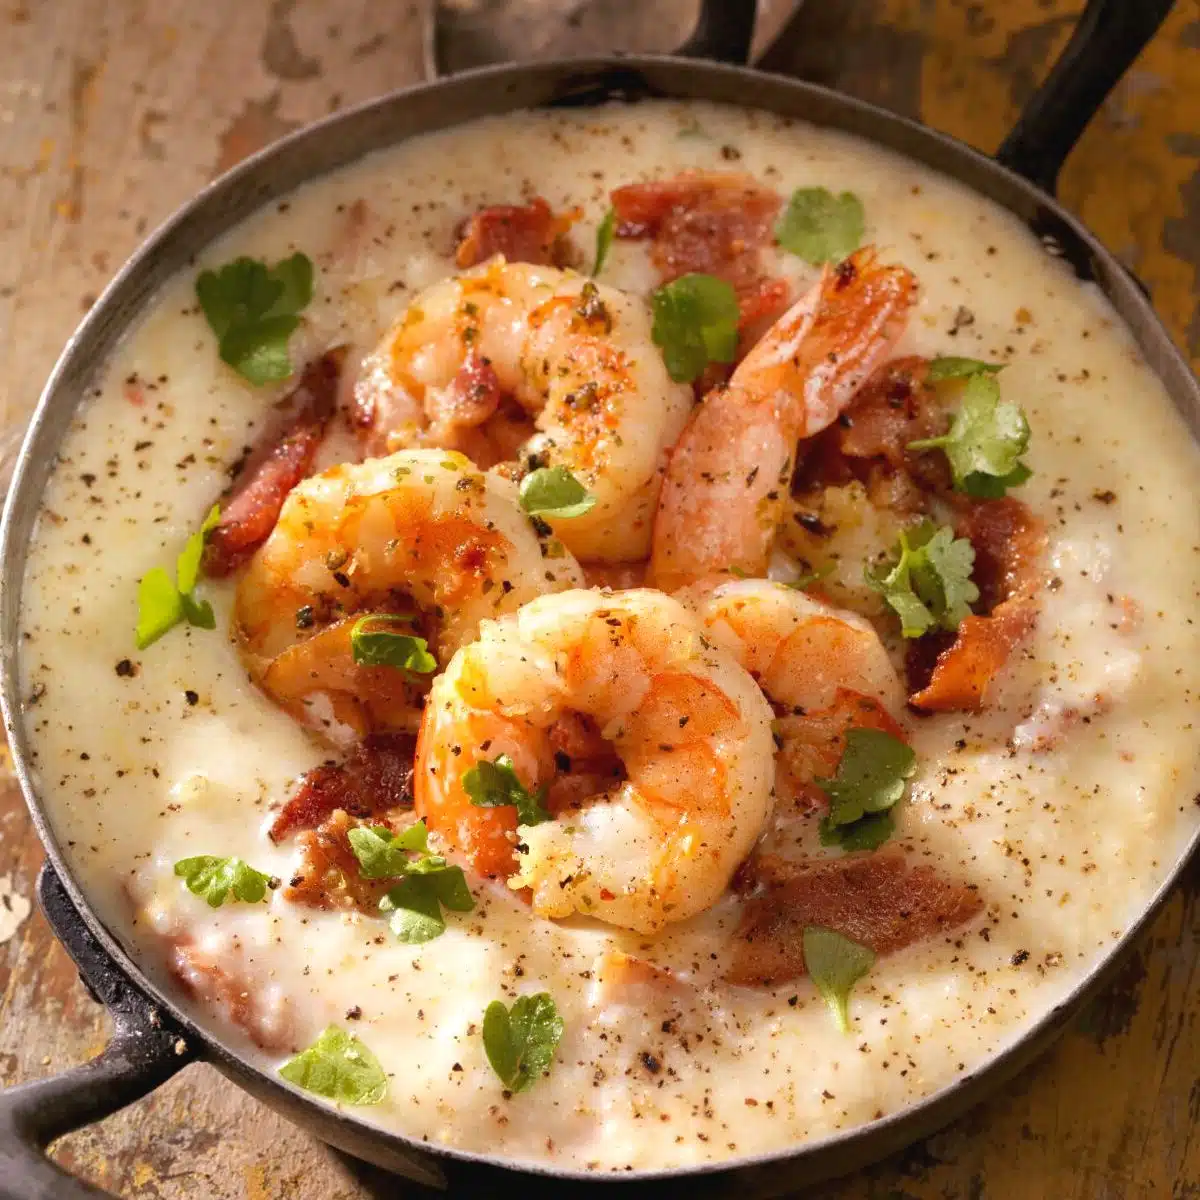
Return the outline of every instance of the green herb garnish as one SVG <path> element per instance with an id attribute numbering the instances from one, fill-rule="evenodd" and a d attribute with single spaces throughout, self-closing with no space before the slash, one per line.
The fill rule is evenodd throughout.
<path id="1" fill-rule="evenodd" d="M 803 951 L 806 970 L 828 1005 L 841 1032 L 849 1032 L 850 1026 L 848 1007 L 849 995 L 856 982 L 872 968 L 876 957 L 872 950 L 851 940 L 832 930 L 819 926 L 807 926 L 803 933 Z"/>
<path id="2" fill-rule="evenodd" d="M 690 382 L 699 376 L 710 362 L 729 363 L 736 355 L 740 309 L 736 293 L 731 284 L 714 276 L 694 273 L 685 275 L 653 292 L 651 297 L 653 316 L 652 339 L 662 350 L 665 364 L 672 379 L 677 382 Z"/>
<path id="3" fill-rule="evenodd" d="M 218 908 L 232 895 L 233 900 L 248 903 L 263 901 L 272 877 L 251 867 L 238 857 L 224 857 L 201 855 L 178 860 L 174 866 L 174 874 L 183 879 L 189 891 L 205 899 L 210 907 Z"/>
<path id="4" fill-rule="evenodd" d="M 560 519 L 567 519 L 582 516 L 591 510 L 596 504 L 596 498 L 563 466 L 537 468 L 522 479 L 519 490 L 519 500 L 523 510 L 532 515 L 544 514 Z"/>
<path id="5" fill-rule="evenodd" d="M 614 238 L 616 218 L 616 212 L 614 208 L 609 208 L 597 229 L 594 262 L 591 273 L 593 277 L 598 276 L 603 267 L 611 247 Z"/>
<path id="6" fill-rule="evenodd" d="M 797 579 L 788 582 L 784 585 L 793 590 L 804 591 L 816 583 L 832 574 L 835 568 L 833 563 L 827 563 L 820 567 L 801 574 Z"/>
<path id="7" fill-rule="evenodd" d="M 215 628 L 215 617 L 210 603 L 195 596 L 194 590 L 198 582 L 200 564 L 207 536 L 219 521 L 220 508 L 215 504 L 197 532 L 190 535 L 176 562 L 176 579 L 173 583 L 165 568 L 155 567 L 148 571 L 138 583 L 138 617 L 135 629 L 135 642 L 139 650 L 145 649 L 176 625 L 186 621 L 193 626 L 210 630 Z"/>
<path id="8" fill-rule="evenodd" d="M 482 1028 L 484 1047 L 489 1063 L 506 1088 L 515 1093 L 525 1091 L 550 1069 L 555 1050 L 564 1032 L 564 1025 L 553 999 L 547 992 L 519 997 L 509 1009 L 500 1001 L 493 1001 L 485 1011 Z"/>
<path id="9" fill-rule="evenodd" d="M 299 323 L 298 313 L 311 301 L 313 293 L 313 265 L 306 255 L 297 252 L 269 269 L 265 262 L 242 256 L 214 271 L 206 270 L 196 279 L 196 295 L 219 344 L 220 357 L 254 386 L 288 378 L 292 372 L 288 342 Z"/>
<path id="10" fill-rule="evenodd" d="M 990 374 L 974 373 L 967 376 L 960 405 L 949 431 L 940 437 L 918 440 L 908 444 L 910 450 L 942 449 L 950 463 L 955 489 L 976 497 L 996 498 L 1027 480 L 1032 472 L 1019 460 L 1029 444 L 1030 430 L 1025 414 L 1018 406 L 1001 402 L 998 381 Z"/>
<path id="11" fill-rule="evenodd" d="M 279 1074 L 286 1080 L 306 1090 L 342 1104 L 360 1106 L 379 1104 L 387 1093 L 387 1080 L 378 1058 L 356 1037 L 333 1025 L 325 1029 L 312 1045 L 289 1060 L 279 1068 Z"/>
<path id="12" fill-rule="evenodd" d="M 426 638 L 372 627 L 379 625 L 411 624 L 414 619 L 410 614 L 372 614 L 355 621 L 350 636 L 353 660 L 356 664 L 374 667 L 390 667 L 406 673 L 426 675 L 437 670 L 437 659 L 429 652 Z"/>
<path id="13" fill-rule="evenodd" d="M 950 356 L 941 356 L 930 361 L 926 377 L 927 381 L 934 383 L 952 379 L 967 378 L 976 375 L 993 375 L 1004 369 L 1005 364 L 990 363 L 968 357 Z"/>
<path id="14" fill-rule="evenodd" d="M 536 825 L 553 819 L 543 806 L 547 790 L 544 786 L 531 794 L 522 784 L 516 773 L 511 757 L 503 753 L 492 762 L 481 760 L 477 762 L 462 775 L 462 783 L 473 804 L 480 807 L 499 807 L 512 806 L 517 809 L 518 823 L 522 825 Z"/>
<path id="15" fill-rule="evenodd" d="M 777 240 L 782 247 L 813 265 L 842 260 L 860 246 L 864 234 L 865 222 L 863 204 L 853 193 L 844 192 L 836 196 L 823 187 L 794 190 L 787 207 L 778 220 L 775 231 Z"/>
<path id="16" fill-rule="evenodd" d="M 419 820 L 397 835 L 385 826 L 359 826 L 348 831 L 348 840 L 360 866 L 360 874 L 367 879 L 389 878 L 405 874 L 410 867 L 409 853 L 428 854 L 428 841 L 427 828 L 423 820 Z"/>
<path id="17" fill-rule="evenodd" d="M 937 627 L 953 632 L 970 611 L 970 605 L 978 599 L 979 592 L 971 577 L 975 554 L 969 539 L 956 539 L 950 526 L 937 527 L 927 520 L 900 533 L 898 557 L 877 567 L 868 566 L 864 572 L 867 583 L 880 593 L 900 618 L 904 638 L 916 638 Z"/>
<path id="18" fill-rule="evenodd" d="M 885 731 L 869 728 L 852 728 L 847 731 L 844 750 L 833 778 L 816 778 L 815 783 L 829 797 L 830 807 L 820 826 L 821 842 L 826 845 L 841 845 L 846 851 L 878 848 L 894 830 L 890 810 L 904 795 L 907 780 L 915 771 L 916 755 L 906 743 Z"/>

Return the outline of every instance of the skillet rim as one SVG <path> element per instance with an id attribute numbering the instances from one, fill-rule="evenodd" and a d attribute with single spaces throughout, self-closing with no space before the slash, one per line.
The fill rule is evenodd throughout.
<path id="1" fill-rule="evenodd" d="M 95 912 L 66 861 L 39 793 L 21 713 L 18 627 L 25 565 L 42 494 L 72 417 L 85 403 L 97 372 L 165 281 L 186 268 L 191 258 L 259 209 L 309 182 L 400 143 L 480 118 L 536 108 L 650 98 L 731 104 L 834 129 L 920 163 L 1012 214 L 1038 234 L 1037 223 L 1005 199 L 976 185 L 972 177 L 996 181 L 996 190 L 1022 199 L 1053 225 L 1076 242 L 1065 250 L 1078 273 L 1089 272 L 1118 314 L 1185 421 L 1195 442 L 1200 443 L 1200 384 L 1147 299 L 1111 252 L 1060 201 L 1008 167 L 944 133 L 833 89 L 749 67 L 659 55 L 616 54 L 485 67 L 395 90 L 307 125 L 255 153 L 210 183 L 170 215 L 130 256 L 70 337 L 49 376 L 22 441 L 0 523 L 0 633 L 3 639 L 0 703 L 16 777 L 48 859 L 83 922 L 127 982 L 159 1005 L 204 1047 L 204 1056 L 242 1087 L 278 1109 L 301 1107 L 407 1159 L 492 1168 L 546 1179 L 629 1185 L 706 1178 L 831 1156 L 874 1139 L 892 1143 L 878 1154 L 919 1137 L 921 1117 L 944 1123 L 956 1098 L 966 1111 L 1043 1049 L 1070 1013 L 1098 988 L 1163 904 L 1200 846 L 1200 827 L 1128 927 L 1058 1003 L 1006 1041 L 972 1071 L 884 1117 L 786 1148 L 687 1166 L 597 1173 L 436 1145 L 379 1127 L 349 1110 L 334 1108 L 260 1067 L 181 1008 L 169 990 L 154 983 Z M 377 128 L 369 146 L 345 154 L 334 134 L 361 126 L 369 136 L 375 117 L 450 93 L 473 110 L 452 120 L 420 119 L 421 128 L 392 134 Z M 281 163 L 297 171 L 299 148 L 328 140 L 321 166 L 293 179 L 274 171 Z M 513 102 L 514 92 L 542 81 L 557 87 L 539 103 Z M 795 112 L 815 106 L 818 116 Z"/>

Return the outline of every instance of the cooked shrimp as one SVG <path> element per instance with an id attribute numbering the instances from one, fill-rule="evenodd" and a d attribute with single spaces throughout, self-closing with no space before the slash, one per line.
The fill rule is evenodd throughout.
<path id="1" fill-rule="evenodd" d="M 755 842 L 769 815 L 772 768 L 771 711 L 751 678 L 729 655 L 704 638 L 696 622 L 677 601 L 653 590 L 617 592 L 573 591 L 536 600 L 509 616 L 483 625 L 479 640 L 460 649 L 434 684 L 420 733 L 414 786 L 417 810 L 444 838 L 468 856 L 476 870 L 506 878 L 510 887 L 531 889 L 534 912 L 551 918 L 580 913 L 644 933 L 696 915 L 718 899 Z M 463 777 L 479 762 L 507 754 L 522 785 L 531 792 L 574 770 L 570 755 L 555 754 L 556 731 L 579 716 L 594 727 L 620 773 L 563 805 L 551 785 L 547 802 L 556 819 L 519 826 L 516 807 L 475 808 Z"/>
<path id="2" fill-rule="evenodd" d="M 779 715 L 773 726 L 777 746 L 776 793 L 782 798 L 822 803 L 811 784 L 817 776 L 829 776 L 838 765 L 847 728 L 870 726 L 901 736 L 902 731 L 891 714 L 903 711 L 904 691 L 893 664 L 872 625 L 863 618 L 781 584 L 761 580 L 737 580 L 719 583 L 705 582 L 683 590 L 677 598 L 695 612 L 710 639 L 728 652 L 755 678 Z"/>
<path id="3" fill-rule="evenodd" d="M 234 629 L 251 675 L 270 696 L 300 720 L 333 733 L 341 725 L 360 735 L 375 729 L 416 729 L 427 684 L 403 670 L 354 662 L 350 631 L 365 614 L 407 614 L 411 619 L 391 631 L 423 636 L 440 664 L 475 635 L 482 619 L 508 612 L 542 593 L 580 585 L 579 565 L 555 538 L 537 534 L 516 503 L 516 485 L 481 473 L 462 456 L 441 451 L 419 450 L 332 468 L 300 483 L 288 496 L 272 534 L 250 562 L 237 590 Z"/>
<path id="4" fill-rule="evenodd" d="M 782 517 L 798 441 L 825 429 L 849 403 L 860 386 L 890 353 L 902 331 L 916 294 L 916 279 L 903 267 L 878 265 L 873 249 L 864 247 L 836 268 L 826 268 L 817 284 L 771 327 L 735 370 L 727 386 L 714 389 L 695 412 L 672 453 L 655 523 L 650 577 L 668 590 L 733 565 L 756 577 L 764 574 L 776 529 Z"/>
<path id="5" fill-rule="evenodd" d="M 484 467 L 515 458 L 523 470 L 531 465 L 567 467 L 596 498 L 596 506 L 586 515 L 559 521 L 548 518 L 556 533 L 580 559 L 610 563 L 646 559 L 667 451 L 681 432 L 693 399 L 688 386 L 673 383 L 653 342 L 648 308 L 641 300 L 568 271 L 495 259 L 478 269 L 433 285 L 415 299 L 366 361 L 355 395 L 360 419 L 368 428 L 368 448 L 376 452 L 423 444 L 458 449 Z"/>

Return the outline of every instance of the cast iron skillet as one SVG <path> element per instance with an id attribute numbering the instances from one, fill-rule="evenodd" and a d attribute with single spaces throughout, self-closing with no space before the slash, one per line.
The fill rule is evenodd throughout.
<path id="1" fill-rule="evenodd" d="M 60 443 L 96 369 L 152 293 L 209 242 L 268 201 L 312 178 L 412 135 L 511 110 L 663 96 L 702 99 L 765 109 L 854 133 L 937 169 L 1015 213 L 1080 275 L 1100 286 L 1127 324 L 1195 435 L 1200 439 L 1200 386 L 1160 325 L 1136 280 L 1052 197 L 1061 163 L 1101 102 L 1165 17 L 1171 0 L 1091 0 L 1065 51 L 992 161 L 961 143 L 885 111 L 815 86 L 723 64 L 745 61 L 754 17 L 750 0 L 706 0 L 697 31 L 679 55 L 577 60 L 492 68 L 399 92 L 319 123 L 258 154 L 209 187 L 158 231 L 121 271 L 69 343 L 46 388 L 23 446 L 0 532 L 0 628 L 4 649 L 1 699 L 15 767 L 49 859 L 37 883 L 41 906 L 95 998 L 110 1009 L 116 1030 L 99 1058 L 57 1076 L 12 1089 L 0 1095 L 0 1200 L 80 1199 L 108 1195 L 67 1176 L 41 1154 L 61 1134 L 104 1117 L 150 1091 L 196 1058 L 209 1061 L 258 1098 L 340 1149 L 435 1189 L 513 1186 L 519 1181 L 492 1158 L 438 1149 L 369 1127 L 347 1113 L 334 1111 L 240 1057 L 220 1037 L 194 1023 L 165 991 L 152 984 L 91 910 L 59 847 L 30 773 L 20 694 L 17 627 L 25 559 L 40 500 Z M 858 1168 L 934 1131 L 969 1108 L 1029 1062 L 1061 1032 L 1075 1008 L 1109 979 L 1121 951 L 1153 915 L 1182 869 L 1186 854 L 1131 929 L 1069 997 L 1010 1048 L 921 1103 L 869 1125 L 789 1150 L 695 1171 L 642 1172 L 613 1183 L 566 1171 L 532 1167 L 519 1180 L 523 1192 L 548 1193 L 568 1186 L 699 1196 L 775 1194 Z"/>

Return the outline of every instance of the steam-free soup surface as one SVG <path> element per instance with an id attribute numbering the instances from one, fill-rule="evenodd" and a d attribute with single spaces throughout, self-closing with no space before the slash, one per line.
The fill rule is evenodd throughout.
<path id="1" fill-rule="evenodd" d="M 202 1018 L 269 1070 L 332 1023 L 354 1031 L 376 1054 L 390 1077 L 384 1103 L 354 1110 L 364 1120 L 435 1144 L 594 1171 L 673 1167 L 779 1150 L 881 1118 L 973 1071 L 1054 1007 L 1121 936 L 1165 878 L 1195 830 L 1200 512 L 1195 489 L 1200 457 L 1162 388 L 1105 302 L 1009 215 L 930 171 L 841 135 L 749 111 L 667 102 L 496 118 L 408 142 L 305 187 L 245 222 L 163 289 L 98 376 L 69 433 L 47 491 L 26 574 L 21 649 L 26 719 L 40 789 L 67 860 L 105 921 L 149 971 L 178 993 L 162 966 L 174 944 L 194 945 L 250 995 L 263 1051 L 217 1005 Z M 554 209 L 583 208 L 571 234 L 586 259 L 613 187 L 686 169 L 734 166 L 781 192 L 818 185 L 862 198 L 870 242 L 918 275 L 922 295 L 899 352 L 1004 361 L 1003 392 L 1026 409 L 1033 432 L 1022 498 L 1048 523 L 1047 588 L 1033 641 L 1007 665 L 984 715 L 938 715 L 912 723 L 920 767 L 899 816 L 898 842 L 918 860 L 978 889 L 985 911 L 962 928 L 881 959 L 853 991 L 851 1033 L 840 1034 L 808 979 L 766 989 L 731 988 L 720 979 L 736 900 L 650 939 L 586 921 L 541 921 L 500 884 L 473 882 L 478 907 L 426 945 L 401 945 L 378 918 L 271 903 L 208 907 L 173 876 L 173 863 L 192 854 L 233 855 L 286 880 L 295 847 L 270 843 L 263 830 L 302 774 L 331 754 L 253 687 L 227 634 L 233 586 L 208 583 L 218 630 L 178 628 L 142 653 L 132 644 L 138 580 L 153 566 L 170 565 L 263 425 L 280 390 L 251 387 L 221 363 L 192 291 L 196 272 L 243 254 L 274 261 L 300 249 L 317 265 L 317 293 L 291 349 L 297 363 L 339 342 L 367 350 L 421 288 L 453 272 L 454 227 L 478 206 L 542 194 Z M 542 990 L 553 994 L 567 1028 L 551 1072 L 528 1091 L 508 1096 L 486 1062 L 479 1027 L 489 1001 Z M 612 994 L 594 966 L 613 947 L 673 969 L 684 987 L 668 1002 Z M 656 282 L 644 244 L 616 242 L 603 281 L 645 294 Z M 779 269 L 802 284 L 816 271 L 782 253 Z"/>

